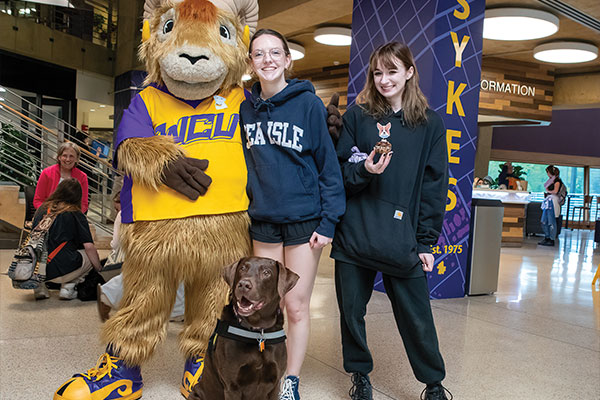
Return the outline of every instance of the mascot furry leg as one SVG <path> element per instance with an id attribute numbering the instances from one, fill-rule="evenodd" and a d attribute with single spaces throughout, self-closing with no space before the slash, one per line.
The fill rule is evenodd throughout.
<path id="1" fill-rule="evenodd" d="M 102 338 L 107 344 L 107 350 L 95 367 L 68 380 L 54 395 L 54 400 L 138 400 L 142 394 L 141 366 L 165 337 L 168 318 L 179 282 L 184 281 L 186 295 L 185 326 L 179 337 L 180 348 L 187 358 L 181 390 L 186 397 L 201 373 L 204 353 L 219 311 L 226 301 L 227 288 L 221 277 L 221 268 L 250 253 L 249 220 L 246 213 L 248 202 L 245 190 L 247 173 L 243 153 L 239 123 L 239 107 L 245 96 L 239 84 L 245 71 L 250 30 L 258 18 L 258 0 L 146 0 L 142 44 L 139 55 L 146 63 L 148 86 L 135 97 L 123 115 L 115 142 L 117 164 L 126 174 L 121 194 L 122 214 L 122 245 L 126 255 L 123 271 L 124 294 L 120 309 L 104 326 Z"/>

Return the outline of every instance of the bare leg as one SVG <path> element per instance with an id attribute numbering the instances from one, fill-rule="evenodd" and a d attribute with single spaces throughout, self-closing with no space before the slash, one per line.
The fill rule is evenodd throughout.
<path id="1" fill-rule="evenodd" d="M 322 249 L 311 249 L 309 243 L 284 247 L 284 265 L 298 274 L 300 278 L 295 286 L 284 298 L 288 323 L 287 336 L 287 375 L 299 375 L 305 356 L 308 344 L 310 331 L 310 317 L 309 313 L 310 301 L 317 271 L 318 263 Z"/>

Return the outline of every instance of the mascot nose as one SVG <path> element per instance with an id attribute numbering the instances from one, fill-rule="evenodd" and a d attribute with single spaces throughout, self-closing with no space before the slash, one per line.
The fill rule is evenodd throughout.
<path id="1" fill-rule="evenodd" d="M 192 65 L 196 63 L 198 61 L 202 59 L 206 60 L 210 60 L 209 59 L 208 57 L 203 55 L 196 57 L 194 57 L 184 53 L 185 54 L 180 54 L 179 57 L 185 58 L 189 60 Z"/>

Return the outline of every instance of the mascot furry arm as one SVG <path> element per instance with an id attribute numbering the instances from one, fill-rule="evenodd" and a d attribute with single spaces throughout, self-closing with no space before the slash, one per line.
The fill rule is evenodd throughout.
<path id="1" fill-rule="evenodd" d="M 210 0 L 217 7 L 180 7 L 179 15 L 175 14 L 173 6 L 182 0 L 146 0 L 144 7 L 143 42 L 139 52 L 140 58 L 145 61 L 148 75 L 144 84 L 154 84 L 167 87 L 176 96 L 185 100 L 195 100 L 208 97 L 221 89 L 227 91 L 239 85 L 239 78 L 246 69 L 245 54 L 235 50 L 248 45 L 251 30 L 254 31 L 258 18 L 258 4 L 256 0 Z M 118 150 L 115 162 L 134 182 L 154 190 L 159 190 L 160 185 L 164 184 L 193 200 L 206 192 L 211 180 L 205 172 L 208 162 L 197 163 L 198 159 L 186 158 L 183 148 L 171 137 L 156 135 L 151 121 L 142 121 L 136 126 L 123 130 L 129 133 L 128 138 L 118 137 L 115 146 Z M 223 11 L 240 19 L 240 25 L 245 27 L 243 31 L 236 31 L 235 26 L 225 23 L 224 27 L 237 47 L 229 49 L 210 43 L 211 35 L 195 23 L 193 35 L 190 26 L 199 20 L 208 21 L 216 17 L 223 18 L 219 13 Z M 177 28 L 178 32 L 184 32 L 207 45 L 208 57 L 216 59 L 216 66 L 191 70 L 184 68 L 177 62 L 183 57 L 195 64 L 193 55 L 196 45 L 178 46 L 184 39 L 180 37 L 170 38 L 176 16 L 178 25 L 191 25 Z M 177 49 L 177 54 L 168 54 L 169 47 L 167 41 L 171 42 Z M 219 48 L 219 54 L 211 54 L 211 48 Z M 136 111 L 131 107 L 126 112 Z M 150 35 L 151 31 L 159 34 Z M 132 120 L 139 120 L 137 115 Z"/>

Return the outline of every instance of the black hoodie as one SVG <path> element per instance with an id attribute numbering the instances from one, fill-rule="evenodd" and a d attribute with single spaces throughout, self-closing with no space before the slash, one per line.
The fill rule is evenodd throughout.
<path id="1" fill-rule="evenodd" d="M 448 157 L 445 130 L 440 116 L 432 110 L 427 110 L 427 122 L 412 128 L 406 125 L 401 111 L 377 121 L 366 113 L 360 106 L 354 105 L 343 116 L 343 130 L 337 145 L 337 153 L 341 166 L 347 197 L 346 213 L 337 226 L 331 257 L 338 260 L 374 269 L 390 275 L 401 277 L 416 277 L 424 275 L 418 253 L 431 253 L 431 246 L 436 243 L 441 232 L 448 190 Z M 358 161 L 351 148 L 356 147 L 360 152 L 368 154 L 380 139 L 378 122 L 382 125 L 390 124 L 388 141 L 392 144 L 393 156 L 385 171 L 379 175 L 369 174 L 364 165 L 364 161 Z"/>

